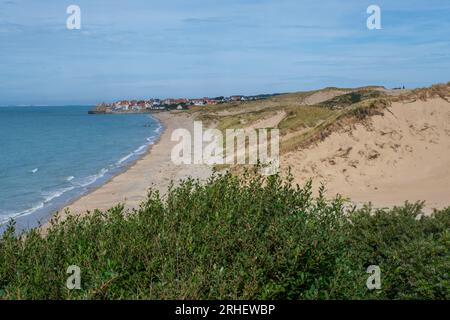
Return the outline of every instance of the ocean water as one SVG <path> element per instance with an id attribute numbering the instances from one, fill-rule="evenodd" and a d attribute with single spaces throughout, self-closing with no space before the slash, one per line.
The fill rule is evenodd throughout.
<path id="1" fill-rule="evenodd" d="M 33 227 L 48 220 L 54 211 L 61 209 L 64 205 L 104 183 L 120 172 L 145 153 L 147 149 L 160 135 L 163 126 L 148 114 L 91 115 L 87 113 L 93 106 L 53 106 L 51 107 L 0 107 L 0 232 L 4 229 L 9 220 L 15 219 L 18 230 Z"/>

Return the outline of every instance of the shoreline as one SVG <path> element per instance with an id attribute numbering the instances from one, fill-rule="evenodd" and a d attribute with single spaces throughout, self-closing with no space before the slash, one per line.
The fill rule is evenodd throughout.
<path id="1" fill-rule="evenodd" d="M 48 200 L 46 199 L 39 203 L 21 212 L 13 213 L 0 222 L 0 235 L 4 232 L 9 224 L 14 221 L 17 233 L 41 227 L 49 222 L 55 215 L 85 196 L 95 191 L 115 178 L 115 177 L 124 173 L 138 161 L 149 153 L 153 145 L 158 143 L 165 130 L 165 124 L 157 117 L 155 113 L 148 113 L 143 116 L 149 120 L 156 123 L 157 127 L 154 131 L 155 134 L 146 138 L 146 142 L 130 153 L 116 162 L 105 165 L 102 169 L 91 175 L 85 178 L 93 178 L 93 182 L 88 182 L 84 185 L 79 184 L 57 189 L 50 195 Z"/>
<path id="2" fill-rule="evenodd" d="M 145 157 L 148 156 L 151 151 L 152 147 L 160 141 L 161 137 L 164 133 L 165 129 L 165 124 L 156 116 L 152 115 L 159 123 L 161 126 L 161 133 L 152 143 L 148 145 L 146 152 L 130 162 L 127 165 L 110 177 L 104 182 L 94 186 L 86 192 L 78 195 L 67 202 L 56 210 L 52 211 L 46 219 L 44 224 L 46 224 L 58 213 L 63 213 L 65 209 L 71 206 L 84 197 L 92 193 L 101 188 L 112 180 L 116 177 L 120 175 L 125 173 L 132 167 L 140 160 Z"/>
<path id="3" fill-rule="evenodd" d="M 74 215 L 83 216 L 96 209 L 107 210 L 119 204 L 124 204 L 126 210 L 139 207 L 140 203 L 146 199 L 149 188 L 156 188 L 163 197 L 171 181 L 176 182 L 189 176 L 201 179 L 207 179 L 212 172 L 211 168 L 205 165 L 174 165 L 170 159 L 172 147 L 178 142 L 172 142 L 170 138 L 174 129 L 183 128 L 193 131 L 193 118 L 189 114 L 166 111 L 151 114 L 162 126 L 162 131 L 160 135 L 142 156 L 127 166 L 124 171 L 120 172 L 105 183 L 74 199 L 52 214 L 42 226 L 44 230 L 48 227 L 49 223 L 58 213 L 60 219 L 64 219 L 67 215 Z"/>

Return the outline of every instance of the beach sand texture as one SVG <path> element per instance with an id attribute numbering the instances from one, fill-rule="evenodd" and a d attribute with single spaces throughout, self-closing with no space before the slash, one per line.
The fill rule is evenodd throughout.
<path id="1" fill-rule="evenodd" d="M 425 101 L 417 101 L 410 103 L 395 102 L 383 116 L 378 115 L 371 118 L 368 124 L 355 124 L 333 133 L 324 140 L 305 149 L 287 153 L 282 156 L 281 163 L 282 168 L 291 167 L 296 183 L 303 184 L 307 179 L 312 178 L 316 186 L 322 182 L 326 185 L 328 197 L 339 193 L 357 203 L 372 202 L 375 207 L 389 207 L 402 204 L 407 200 L 412 202 L 425 200 L 428 211 L 433 208 L 443 208 L 450 204 L 450 103 L 440 98 L 435 98 Z"/>

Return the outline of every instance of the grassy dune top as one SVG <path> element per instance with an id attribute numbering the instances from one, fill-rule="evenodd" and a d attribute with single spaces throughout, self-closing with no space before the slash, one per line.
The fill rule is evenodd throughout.
<path id="1" fill-rule="evenodd" d="M 213 106 L 193 108 L 190 112 L 209 125 L 214 126 L 221 130 L 252 127 L 260 121 L 266 119 L 270 119 L 282 113 L 281 119 L 270 126 L 280 129 L 281 137 L 281 152 L 288 152 L 307 145 L 319 139 L 323 139 L 333 131 L 346 124 L 364 121 L 368 116 L 383 114 L 392 102 L 410 102 L 439 97 L 446 100 L 450 99 L 450 83 L 434 85 L 428 88 L 422 88 L 411 90 L 388 90 L 383 87 L 371 86 L 353 89 L 349 88 L 327 88 L 319 90 L 278 95 L 265 100 L 242 102 L 234 102 Z"/>

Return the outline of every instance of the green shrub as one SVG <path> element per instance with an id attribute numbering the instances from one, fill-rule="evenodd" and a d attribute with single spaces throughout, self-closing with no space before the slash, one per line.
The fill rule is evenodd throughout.
<path id="1" fill-rule="evenodd" d="M 363 89 L 363 90 L 356 91 L 341 95 L 335 97 L 319 104 L 321 106 L 330 108 L 334 109 L 335 108 L 342 108 L 347 107 L 353 104 L 361 102 L 365 100 L 374 99 L 385 97 L 385 94 L 380 91 L 374 90 Z"/>
<path id="2" fill-rule="evenodd" d="M 158 193 L 151 190 L 146 201 L 136 210 L 127 213 L 120 205 L 105 212 L 95 211 L 81 218 L 72 216 L 63 221 L 54 221 L 45 237 L 37 230 L 30 230 L 17 237 L 12 223 L 0 242 L 0 298 L 9 299 L 405 299 L 450 299 L 449 269 L 450 227 L 450 208 L 435 213 L 430 217 L 416 218 L 421 209 L 421 204 L 410 204 L 388 211 L 365 208 L 346 214 L 346 203 L 339 197 L 327 202 L 324 197 L 313 198 L 309 181 L 304 187 L 294 186 L 290 178 L 283 179 L 277 175 L 266 178 L 248 173 L 242 178 L 226 175 L 214 175 L 204 184 L 189 179 L 170 189 L 167 197 L 161 199 Z M 67 267 L 74 264 L 81 268 L 82 290 L 70 290 L 66 289 Z M 366 271 L 368 265 L 380 265 L 382 289 L 371 291 L 365 286 L 368 275 Z"/>

